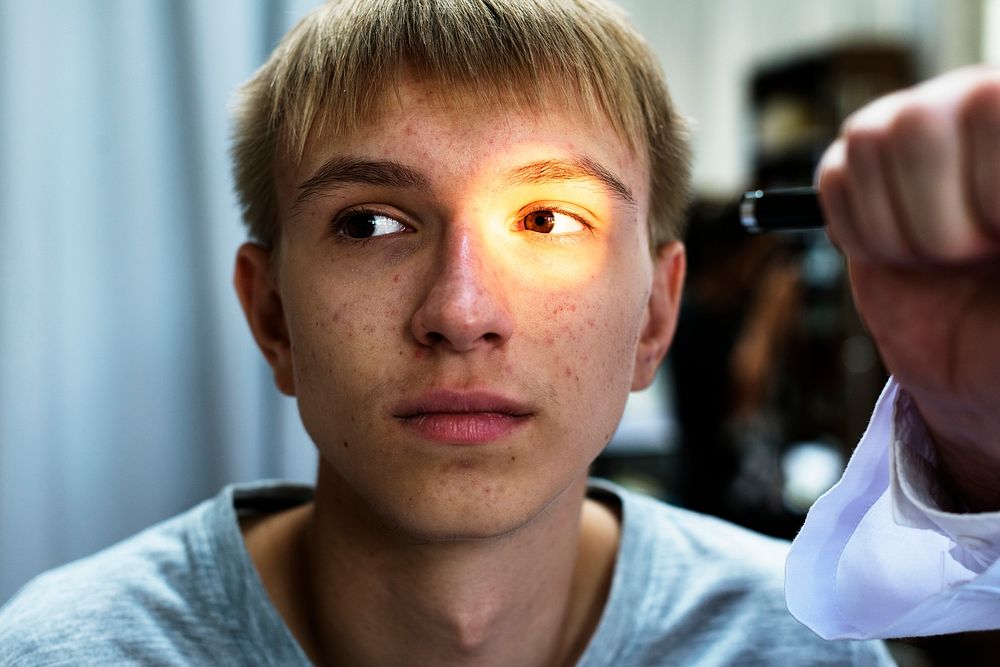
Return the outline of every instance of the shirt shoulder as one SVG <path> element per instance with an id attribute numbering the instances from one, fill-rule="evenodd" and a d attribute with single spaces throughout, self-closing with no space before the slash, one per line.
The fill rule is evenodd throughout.
<path id="1" fill-rule="evenodd" d="M 227 546 L 226 538 L 240 540 L 233 507 L 235 491 L 231 486 L 213 499 L 96 554 L 37 576 L 0 609 L 0 665 L 133 664 L 253 664 L 256 637 L 287 639 L 241 546 Z"/>
<path id="2" fill-rule="evenodd" d="M 201 601 L 214 595 L 211 587 L 191 586 L 199 577 L 197 560 L 192 553 L 207 506 L 201 505 L 186 513 L 144 531 L 98 553 L 42 574 L 27 584 L 0 611 L 0 664 L 66 664 L 77 661 L 88 663 L 144 656 L 148 647 L 163 642 L 170 633 L 184 627 L 189 617 L 203 611 Z M 202 589 L 192 599 L 191 588 Z"/>
<path id="3" fill-rule="evenodd" d="M 594 640 L 606 638 L 613 651 L 601 656 L 601 660 L 630 665 L 662 664 L 668 655 L 670 664 L 747 664 L 879 665 L 893 664 L 884 646 L 876 642 L 825 642 L 790 616 L 784 601 L 784 563 L 790 543 L 761 535 L 725 521 L 672 506 L 616 487 L 601 485 L 596 493 L 612 493 L 620 499 L 623 518 L 622 536 L 611 593 Z"/>

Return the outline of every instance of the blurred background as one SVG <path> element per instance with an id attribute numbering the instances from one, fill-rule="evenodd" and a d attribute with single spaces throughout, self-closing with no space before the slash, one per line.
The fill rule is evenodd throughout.
<path id="1" fill-rule="evenodd" d="M 317 0 L 64 0 L 0 0 L 0 602 L 37 572 L 97 550 L 211 496 L 228 482 L 270 477 L 312 480 L 316 458 L 291 401 L 279 395 L 242 319 L 230 281 L 234 252 L 244 237 L 228 171 L 228 106 L 237 85 L 259 67 L 282 34 Z M 863 428 L 886 376 L 849 300 L 841 261 L 820 232 L 749 238 L 736 229 L 735 201 L 745 188 L 810 184 L 816 161 L 846 115 L 874 96 L 970 62 L 1000 62 L 1000 0 L 631 0 L 624 3 L 661 58 L 676 104 L 691 119 L 696 158 L 689 244 L 690 274 L 678 338 L 653 389 L 632 396 L 621 428 L 594 471 L 660 497 L 779 536 L 792 537 L 810 503 L 837 478 Z M 908 665 L 937 664 L 955 650 L 972 660 L 990 638 L 983 635 L 896 646 Z"/>

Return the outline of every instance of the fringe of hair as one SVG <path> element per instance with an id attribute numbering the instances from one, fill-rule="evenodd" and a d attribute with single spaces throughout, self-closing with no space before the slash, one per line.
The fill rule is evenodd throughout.
<path id="1" fill-rule="evenodd" d="M 273 248 L 280 239 L 274 171 L 279 161 L 294 164 L 301 160 L 309 135 L 347 136 L 376 121 L 403 73 L 412 73 L 452 102 L 455 98 L 482 108 L 533 109 L 556 105 L 610 126 L 633 150 L 645 153 L 651 170 L 650 249 L 680 237 L 691 168 L 685 124 L 673 108 L 656 58 L 619 8 L 600 0 L 333 0 L 309 13 L 286 35 L 265 64 L 238 92 L 232 153 L 235 183 L 251 238 Z"/>

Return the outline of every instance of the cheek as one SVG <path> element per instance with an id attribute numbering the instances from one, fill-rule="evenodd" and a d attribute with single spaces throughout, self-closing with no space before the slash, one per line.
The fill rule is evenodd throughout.
<path id="1" fill-rule="evenodd" d="M 543 348 L 560 357 L 566 362 L 565 375 L 575 367 L 579 370 L 586 369 L 609 379 L 620 374 L 630 375 L 643 311 L 641 305 L 630 299 L 595 288 L 584 293 L 579 290 L 571 290 L 564 293 L 547 295 L 541 310 L 545 313 L 546 321 Z"/>
<path id="2" fill-rule="evenodd" d="M 297 396 L 306 426 L 311 432 L 319 429 L 342 428 L 344 419 L 357 418 L 357 402 L 367 400 L 372 388 L 390 380 L 395 363 L 404 352 L 398 335 L 392 333 L 405 327 L 403 297 L 398 291 L 382 286 L 376 289 L 354 281 L 315 281 L 295 292 L 298 296 L 286 305 Z M 323 439 L 318 432 L 313 434 L 318 443 Z"/>
<path id="3" fill-rule="evenodd" d="M 399 274 L 384 277 L 383 284 L 370 280 L 336 280 L 318 281 L 297 292 L 299 296 L 292 305 L 293 312 L 289 318 L 289 327 L 296 362 L 304 372 L 309 372 L 311 364 L 334 365 L 345 363 L 357 363 L 372 356 L 377 351 L 384 353 L 384 345 L 391 337 L 386 335 L 403 327 L 402 315 L 405 298 L 398 288 Z M 395 290 L 389 285 L 397 283 Z"/>
<path id="4" fill-rule="evenodd" d="M 627 396 L 631 386 L 637 346 L 644 316 L 651 276 L 651 266 L 643 260 L 648 254 L 645 237 L 623 224 L 604 239 L 595 255 L 577 263 L 588 268 L 583 273 L 570 280 L 566 278 L 567 272 L 560 268 L 558 283 L 534 302 L 534 325 L 545 330 L 545 338 L 540 343 L 560 364 L 558 376 L 572 379 L 586 396 Z M 545 321 L 540 323 L 536 314 L 544 314 Z"/>
<path id="5" fill-rule="evenodd" d="M 564 426 L 575 432 L 576 441 L 586 442 L 601 437 L 601 447 L 610 438 L 619 420 L 631 386 L 639 328 L 643 312 L 642 304 L 609 290 L 595 288 L 584 292 L 574 289 L 564 293 L 547 295 L 543 310 L 546 320 L 543 337 L 536 342 L 540 354 L 532 356 L 541 368 L 547 368 L 551 379 L 557 386 L 561 405 L 569 413 Z"/>

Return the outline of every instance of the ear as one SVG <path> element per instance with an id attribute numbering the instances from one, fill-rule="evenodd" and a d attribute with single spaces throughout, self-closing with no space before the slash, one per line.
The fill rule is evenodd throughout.
<path id="1" fill-rule="evenodd" d="M 270 263 L 271 251 L 255 243 L 245 243 L 238 250 L 234 274 L 234 285 L 244 312 L 256 342 L 273 371 L 275 383 L 281 392 L 292 397 L 295 393 L 291 347 L 280 294 L 273 278 Z"/>
<path id="2" fill-rule="evenodd" d="M 636 351 L 636 358 L 631 389 L 635 391 L 644 389 L 652 383 L 658 368 L 668 349 L 676 328 L 686 268 L 685 248 L 681 242 L 673 241 L 658 248 L 654 258 L 653 281 Z"/>

